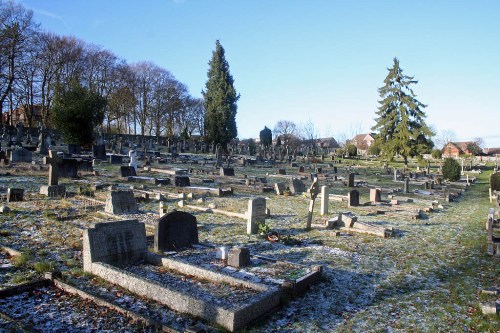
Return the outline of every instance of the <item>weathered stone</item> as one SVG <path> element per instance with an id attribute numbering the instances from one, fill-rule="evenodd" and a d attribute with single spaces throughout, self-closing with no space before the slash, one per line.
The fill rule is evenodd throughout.
<path id="1" fill-rule="evenodd" d="M 10 212 L 11 211 L 9 207 L 5 205 L 1 205 L 3 206 L 0 206 L 0 213 L 5 214 Z"/>
<path id="2" fill-rule="evenodd" d="M 357 190 L 353 190 L 348 193 L 348 207 L 354 207 L 359 206 L 359 193 Z"/>
<path id="3" fill-rule="evenodd" d="M 370 189 L 370 202 L 380 202 L 381 200 L 381 193 L 380 189 L 372 189 L 374 188 Z"/>
<path id="4" fill-rule="evenodd" d="M 123 190 L 115 190 L 109 192 L 107 198 L 105 208 L 105 212 L 113 214 L 124 214 L 137 213 L 138 211 L 136 202 L 134 196 L 133 191 Z"/>
<path id="5" fill-rule="evenodd" d="M 167 214 L 160 218 L 155 228 L 154 247 L 155 251 L 174 250 L 179 250 L 183 248 L 188 247 L 199 242 L 198 237 L 197 221 L 195 216 L 186 212 L 178 211 L 174 211 Z"/>
<path id="6" fill-rule="evenodd" d="M 248 204 L 247 219 L 247 234 L 256 234 L 258 230 L 258 224 L 265 222 L 266 214 L 266 199 L 262 197 L 258 197 L 249 200 Z"/>
<path id="7" fill-rule="evenodd" d="M 292 194 L 299 194 L 305 192 L 305 184 L 300 180 L 296 178 L 294 178 L 290 181 L 290 185 L 289 187 Z"/>
<path id="8" fill-rule="evenodd" d="M 8 188 L 7 193 L 7 202 L 10 202 L 23 201 L 24 197 L 24 189 L 18 188 Z"/>
<path id="9" fill-rule="evenodd" d="M 96 224 L 94 228 L 85 229 L 83 236 L 83 262 L 85 271 L 91 271 L 91 263 L 100 262 L 118 266 L 123 266 L 135 263 L 145 259 L 148 248 L 144 223 L 141 223 L 136 220 L 126 220 L 120 221 L 101 223 Z"/>
<path id="10" fill-rule="evenodd" d="M 135 167 L 129 166 L 120 166 L 120 176 L 123 177 L 137 176 Z"/>
<path id="11" fill-rule="evenodd" d="M 320 214 L 322 215 L 326 215 L 328 214 L 329 202 L 329 187 L 327 186 L 322 186 L 321 189 L 321 201 Z"/>
<path id="12" fill-rule="evenodd" d="M 275 193 L 278 195 L 283 195 L 285 190 L 286 190 L 286 186 L 285 183 L 281 183 L 281 182 L 279 183 L 275 183 Z"/>
<path id="13" fill-rule="evenodd" d="M 232 267 L 239 268 L 244 267 L 250 265 L 250 252 L 248 248 L 242 247 L 237 247 L 239 248 L 234 248 L 230 249 L 228 256 L 228 265 Z"/>
<path id="14" fill-rule="evenodd" d="M 174 181 L 175 179 L 175 186 L 178 187 L 183 187 L 190 186 L 190 178 L 187 176 L 175 176 Z"/>
<path id="15" fill-rule="evenodd" d="M 10 153 L 10 161 L 13 162 L 24 162 L 31 163 L 32 161 L 32 152 L 26 149 L 22 148 L 14 148 Z"/>
<path id="16" fill-rule="evenodd" d="M 221 167 L 220 170 L 220 176 L 232 176 L 236 175 L 234 173 L 234 168 L 227 168 Z"/>
<path id="17" fill-rule="evenodd" d="M 348 181 L 347 186 L 350 187 L 354 187 L 355 185 L 355 175 L 354 173 L 350 173 L 348 176 Z"/>

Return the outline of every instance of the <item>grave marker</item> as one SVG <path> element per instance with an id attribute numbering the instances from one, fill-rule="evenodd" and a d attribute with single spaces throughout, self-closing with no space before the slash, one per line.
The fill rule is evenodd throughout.
<path id="1" fill-rule="evenodd" d="M 176 250 L 192 246 L 199 243 L 198 236 L 197 220 L 195 216 L 186 212 L 178 211 L 174 211 L 161 217 L 158 221 L 155 227 L 154 246 L 155 251 Z"/>
<path id="2" fill-rule="evenodd" d="M 370 201 L 373 202 L 380 202 L 381 200 L 381 193 L 380 189 L 370 189 Z"/>
<path id="3" fill-rule="evenodd" d="M 8 188 L 7 193 L 7 202 L 10 202 L 23 201 L 24 195 L 24 189 L 20 188 Z"/>
<path id="4" fill-rule="evenodd" d="M 354 207 L 359 206 L 359 193 L 357 190 L 353 190 L 348 193 L 348 207 Z"/>
<path id="5" fill-rule="evenodd" d="M 256 234 L 258 230 L 258 225 L 265 222 L 266 215 L 267 211 L 266 203 L 266 199 L 262 197 L 258 197 L 249 200 L 248 204 L 247 219 L 247 234 Z"/>
<path id="6" fill-rule="evenodd" d="M 308 190 L 308 193 L 310 197 L 309 208 L 308 217 L 306 225 L 306 230 L 310 230 L 312 221 L 312 218 L 315 200 L 317 196 L 319 193 L 319 189 L 318 178 L 316 177 Z"/>
<path id="7" fill-rule="evenodd" d="M 136 202 L 134 196 L 133 191 L 129 190 L 113 190 L 108 193 L 107 200 L 106 198 L 105 212 L 113 214 L 124 214 L 137 213 L 138 211 Z"/>
<path id="8" fill-rule="evenodd" d="M 354 182 L 355 178 L 355 174 L 353 173 L 349 173 L 348 179 L 348 183 L 347 186 L 349 187 L 353 187 L 355 186 Z"/>

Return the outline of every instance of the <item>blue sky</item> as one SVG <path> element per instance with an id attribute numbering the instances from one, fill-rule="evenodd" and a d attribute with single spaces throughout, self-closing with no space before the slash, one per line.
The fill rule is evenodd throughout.
<path id="1" fill-rule="evenodd" d="M 500 43 L 500 0 L 486 0 L 355 1 L 319 0 L 156 0 L 142 1 L 120 0 L 21 0 L 21 4 L 35 12 L 35 19 L 44 29 L 63 35 L 71 35 L 106 48 L 130 63 L 147 60 L 167 69 L 179 80 L 187 84 L 193 96 L 200 96 L 205 83 L 208 63 L 217 38 L 222 42 L 235 82 L 235 86 L 241 97 L 238 106 L 237 124 L 240 138 L 258 137 L 258 132 L 266 125 L 272 129 L 278 120 L 287 119 L 299 124 L 312 120 L 322 136 L 350 135 L 356 127 L 366 133 L 373 126 L 378 97 L 377 88 L 381 86 L 394 57 L 398 57 L 406 74 L 415 76 L 419 82 L 414 89 L 420 101 L 426 104 L 427 123 L 439 131 L 454 131 L 457 140 L 469 140 L 475 137 L 483 137 L 486 147 L 500 147 L 500 128 L 498 118 L 500 106 Z"/>

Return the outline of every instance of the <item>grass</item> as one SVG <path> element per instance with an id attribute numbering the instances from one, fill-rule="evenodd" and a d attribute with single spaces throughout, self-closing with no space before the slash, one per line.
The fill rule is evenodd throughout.
<path id="1" fill-rule="evenodd" d="M 55 266 L 56 265 L 52 262 L 47 260 L 42 260 L 44 261 L 35 262 L 33 265 L 34 270 L 39 274 L 47 272 L 51 272 L 54 270 Z"/>

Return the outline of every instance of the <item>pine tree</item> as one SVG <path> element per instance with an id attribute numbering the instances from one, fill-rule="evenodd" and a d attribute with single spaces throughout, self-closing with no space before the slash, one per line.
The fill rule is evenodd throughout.
<path id="1" fill-rule="evenodd" d="M 208 79 L 206 83 L 206 89 L 202 92 L 205 100 L 205 120 L 204 125 L 206 141 L 214 143 L 214 146 L 219 143 L 227 150 L 227 143 L 231 140 L 237 137 L 236 115 L 237 111 L 237 102 L 240 96 L 237 93 L 234 87 L 234 81 L 229 69 L 229 65 L 225 58 L 225 52 L 218 39 L 216 42 L 216 48 L 209 63 L 209 69 L 207 73 Z"/>
<path id="2" fill-rule="evenodd" d="M 428 152 L 432 149 L 433 144 L 429 137 L 435 135 L 430 128 L 426 125 L 425 120 L 426 115 L 423 109 L 427 106 L 416 99 L 416 95 L 410 86 L 419 82 L 412 77 L 404 75 L 398 59 L 394 57 L 394 64 L 392 68 L 388 69 L 389 72 L 384 81 L 385 85 L 377 90 L 381 98 L 375 120 L 377 124 L 371 128 L 380 132 L 376 139 L 381 148 L 384 155 L 392 160 L 397 153 L 403 157 L 406 166 L 408 162 L 408 157 L 412 157 Z"/>

